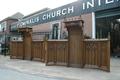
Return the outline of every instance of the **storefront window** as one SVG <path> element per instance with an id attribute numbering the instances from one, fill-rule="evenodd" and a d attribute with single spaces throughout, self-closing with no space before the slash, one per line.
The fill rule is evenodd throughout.
<path id="1" fill-rule="evenodd" d="M 97 26 L 96 31 L 96 37 L 99 38 L 107 38 L 110 31 L 110 23 L 112 23 L 108 20 L 106 19 L 108 18 L 99 18 L 101 19 L 96 19 L 96 28 Z"/>
<path id="2" fill-rule="evenodd" d="M 6 30 L 7 27 L 6 22 L 2 22 L 0 25 L 0 30 L 1 32 Z"/>
<path id="3" fill-rule="evenodd" d="M 116 55 L 120 56 L 119 52 L 120 54 L 120 23 L 119 18 L 120 20 L 120 15 L 118 15 L 116 16 L 107 17 L 101 18 L 97 18 L 96 21 L 96 37 L 99 38 L 108 38 L 108 35 L 110 35 L 111 50 L 112 55 Z"/>

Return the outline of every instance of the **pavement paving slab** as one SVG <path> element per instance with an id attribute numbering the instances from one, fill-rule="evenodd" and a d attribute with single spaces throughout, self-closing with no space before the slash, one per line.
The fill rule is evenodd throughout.
<path id="1" fill-rule="evenodd" d="M 5 78 L 1 80 L 11 80 L 10 78 L 12 78 L 12 80 L 116 80 L 120 80 L 120 58 L 111 58 L 111 64 L 110 69 L 111 67 L 111 72 L 107 72 L 97 69 L 93 69 L 85 68 L 83 69 L 79 68 L 75 68 L 60 66 L 45 66 L 45 64 L 40 62 L 34 61 L 22 60 L 14 59 L 10 59 L 9 56 L 0 56 L 0 79 L 1 77 Z M 7 73 L 7 77 L 6 75 Z"/>

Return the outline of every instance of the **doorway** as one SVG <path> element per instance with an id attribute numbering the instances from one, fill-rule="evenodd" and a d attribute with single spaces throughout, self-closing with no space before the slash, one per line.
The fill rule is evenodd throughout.
<path id="1" fill-rule="evenodd" d="M 101 18 L 96 18 L 96 38 L 107 38 L 108 36 L 109 35 L 110 35 L 111 45 L 111 55 L 114 56 L 120 56 L 120 15 L 116 15 L 116 16 L 105 17 Z"/>

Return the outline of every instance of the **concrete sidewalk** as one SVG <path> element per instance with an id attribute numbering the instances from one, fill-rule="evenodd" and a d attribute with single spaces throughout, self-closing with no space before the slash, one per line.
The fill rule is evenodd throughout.
<path id="1" fill-rule="evenodd" d="M 102 71 L 98 69 L 88 69 L 84 68 L 86 69 L 76 68 L 71 68 L 60 66 L 45 66 L 45 64 L 40 62 L 30 61 L 24 60 L 10 59 L 9 56 L 3 57 L 5 56 L 0 56 L 0 66 L 1 66 L 12 69 L 13 70 L 14 70 L 25 73 L 35 75 L 45 75 L 51 77 L 55 77 L 64 78 L 66 80 L 120 80 L 120 58 L 111 58 L 111 71 L 110 73 Z"/>

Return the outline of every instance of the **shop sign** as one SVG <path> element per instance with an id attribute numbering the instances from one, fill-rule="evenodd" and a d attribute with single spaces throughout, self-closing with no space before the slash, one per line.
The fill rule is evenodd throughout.
<path id="1" fill-rule="evenodd" d="M 57 20 L 63 19 L 67 17 L 80 16 L 82 14 L 84 14 L 98 11 L 107 9 L 111 9 L 116 7 L 120 7 L 120 0 L 79 0 L 70 4 L 65 5 L 61 7 L 47 11 L 43 13 L 39 13 L 38 15 L 31 17 L 31 16 L 20 21 L 17 25 L 22 26 L 27 26 L 27 25 L 31 26 L 35 25 L 49 22 Z"/>

